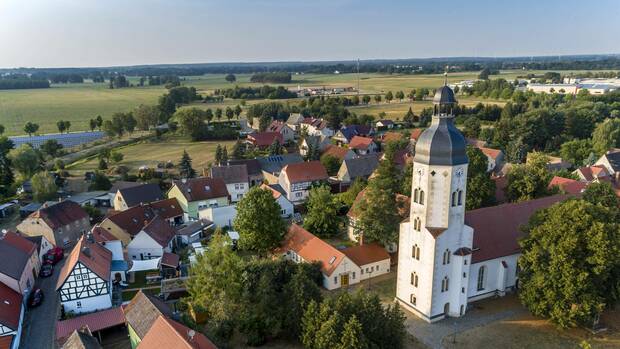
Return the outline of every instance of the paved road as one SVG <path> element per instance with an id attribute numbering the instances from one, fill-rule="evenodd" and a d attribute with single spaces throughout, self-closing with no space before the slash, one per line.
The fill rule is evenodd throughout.
<path id="1" fill-rule="evenodd" d="M 20 344 L 20 348 L 27 349 L 51 349 L 55 348 L 55 334 L 56 322 L 59 316 L 60 309 L 58 296 L 55 290 L 56 282 L 65 259 L 64 259 L 54 266 L 54 274 L 46 278 L 39 278 L 36 283 L 36 287 L 41 288 L 44 294 L 44 301 L 39 307 L 31 309 L 27 309 L 24 321 L 24 325 Z"/>

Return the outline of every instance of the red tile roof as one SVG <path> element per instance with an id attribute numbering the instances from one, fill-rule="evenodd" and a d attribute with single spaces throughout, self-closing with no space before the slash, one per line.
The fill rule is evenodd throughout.
<path id="1" fill-rule="evenodd" d="M 336 158 L 340 160 L 344 160 L 350 149 L 342 147 L 337 146 L 329 143 L 321 155 L 324 156 L 328 155 Z"/>
<path id="2" fill-rule="evenodd" d="M 576 170 L 581 173 L 585 180 L 589 182 L 601 177 L 607 177 L 610 175 L 609 174 L 605 167 L 601 165 L 592 165 L 594 166 L 586 167 L 582 167 Z"/>
<path id="3" fill-rule="evenodd" d="M 260 188 L 264 190 L 268 190 L 271 191 L 273 198 L 276 200 L 283 194 L 268 185 L 264 183 L 262 184 L 261 184 Z"/>
<path id="4" fill-rule="evenodd" d="M 78 262 L 80 262 L 94 273 L 105 281 L 109 281 L 110 275 L 112 256 L 112 252 L 95 242 L 89 242 L 86 236 L 82 236 L 78 241 L 69 255 L 61 271 L 57 283 L 57 291 L 63 285 L 66 279 L 71 273 Z"/>
<path id="5" fill-rule="evenodd" d="M 110 215 L 105 219 L 108 219 L 132 236 L 136 235 L 147 224 L 144 222 L 150 222 L 156 215 L 164 219 L 171 219 L 175 217 L 183 215 L 182 209 L 176 198 L 170 198 L 143 205 L 134 206 L 124 211 L 116 212 Z"/>
<path id="6" fill-rule="evenodd" d="M 4 336 L 0 337 L 0 349 L 11 349 L 13 340 L 16 337 L 13 335 L 6 335 L 8 336 Z"/>
<path id="7" fill-rule="evenodd" d="M 302 124 L 306 124 L 311 125 L 317 129 L 321 130 L 327 127 L 327 122 L 322 119 L 313 118 L 311 117 L 306 117 L 302 122 Z"/>
<path id="8" fill-rule="evenodd" d="M 375 243 L 370 244 L 358 245 L 347 248 L 341 251 L 358 266 L 361 267 L 368 264 L 382 261 L 391 259 L 389 255 L 385 249 L 379 245 Z"/>
<path id="9" fill-rule="evenodd" d="M 17 330 L 19 326 L 19 322 L 21 313 L 22 295 L 0 282 L 0 325 L 3 325 L 13 330 Z"/>
<path id="10" fill-rule="evenodd" d="M 188 202 L 192 202 L 202 200 L 214 199 L 229 196 L 225 182 L 220 178 L 198 177 L 200 178 L 193 178 L 185 180 L 180 180 L 174 181 L 174 185 L 178 187 Z"/>
<path id="11" fill-rule="evenodd" d="M 550 207 L 554 204 L 565 200 L 571 197 L 570 195 L 556 195 L 518 203 L 512 203 L 472 210 L 465 213 L 465 223 L 474 229 L 472 264 L 483 261 L 512 255 L 520 252 L 519 239 L 524 236 L 521 227 L 529 222 L 530 217 L 539 210 Z"/>
<path id="12" fill-rule="evenodd" d="M 119 239 L 107 230 L 97 225 L 98 226 L 94 226 L 91 230 L 91 234 L 96 242 L 100 244 L 109 241 L 114 241 Z"/>
<path id="13" fill-rule="evenodd" d="M 254 145 L 258 147 L 268 147 L 276 140 L 281 144 L 283 144 L 283 138 L 281 133 L 277 132 L 255 132 L 247 136 L 248 140 Z"/>
<path id="14" fill-rule="evenodd" d="M 394 141 L 399 141 L 404 138 L 404 134 L 399 132 L 387 132 L 381 137 L 382 142 L 387 143 Z"/>
<path id="15" fill-rule="evenodd" d="M 349 144 L 350 149 L 355 149 L 364 150 L 368 149 L 370 145 L 374 142 L 373 139 L 368 137 L 354 136 L 351 140 Z"/>
<path id="16" fill-rule="evenodd" d="M 505 192 L 505 188 L 506 190 L 508 183 L 507 178 L 506 176 L 502 176 L 500 177 L 492 177 L 492 179 L 495 183 L 495 197 L 496 203 L 504 203 L 508 200 L 507 199 Z"/>
<path id="17" fill-rule="evenodd" d="M 153 202 L 145 206 L 150 207 L 154 210 L 157 215 L 165 219 L 170 219 L 175 217 L 182 216 L 184 212 L 183 211 L 181 206 L 176 198 L 168 198 L 170 199 L 165 199 Z"/>
<path id="18" fill-rule="evenodd" d="M 177 349 L 218 349 L 204 334 L 193 330 L 173 320 L 167 318 L 163 316 L 159 316 L 150 329 L 139 344 L 137 348 L 144 349 L 158 348 Z M 190 333 L 193 333 L 193 337 L 190 337 Z"/>
<path id="19" fill-rule="evenodd" d="M 165 248 L 170 242 L 175 235 L 175 231 L 171 225 L 166 221 L 157 215 L 156 217 L 143 227 L 143 231 L 162 247 Z"/>
<path id="20" fill-rule="evenodd" d="M 423 128 L 416 128 L 411 131 L 410 139 L 417 141 L 424 130 Z"/>
<path id="21" fill-rule="evenodd" d="M 288 179 L 290 183 L 308 182 L 321 180 L 325 180 L 329 177 L 324 167 L 320 161 L 310 161 L 308 162 L 293 163 L 285 166 L 282 171 Z"/>
<path id="22" fill-rule="evenodd" d="M 2 239 L 3 242 L 8 244 L 20 250 L 28 255 L 32 255 L 37 249 L 37 245 L 31 241 L 20 235 L 12 231 L 8 231 Z"/>
<path id="23" fill-rule="evenodd" d="M 34 212 L 29 216 L 32 218 L 39 218 L 46 222 L 47 225 L 54 230 L 80 220 L 89 217 L 86 211 L 78 204 L 70 200 L 66 200 L 51 206 L 42 208 Z"/>
<path id="24" fill-rule="evenodd" d="M 556 186 L 566 193 L 574 195 L 578 195 L 582 193 L 585 189 L 588 183 L 581 182 L 576 180 L 564 178 L 562 177 L 554 176 L 550 182 L 549 188 Z"/>
<path id="25" fill-rule="evenodd" d="M 479 148 L 486 156 L 491 158 L 495 160 L 497 160 L 497 158 L 502 152 L 501 150 L 490 148 L 483 147 L 479 147 Z"/>
<path id="26" fill-rule="evenodd" d="M 286 126 L 288 127 L 286 123 L 282 121 L 277 120 L 273 120 L 271 124 L 268 126 L 267 131 L 270 132 L 276 132 L 280 133 L 283 127 L 284 128 Z"/>
<path id="27" fill-rule="evenodd" d="M 306 261 L 311 262 L 315 261 L 320 262 L 322 272 L 329 277 L 345 257 L 344 253 L 312 234 L 297 224 L 291 224 L 278 252 L 283 253 L 292 250 Z"/>
<path id="28" fill-rule="evenodd" d="M 79 330 L 82 326 L 87 325 L 91 332 L 94 332 L 120 325 L 125 323 L 125 318 L 124 313 L 121 307 L 112 308 L 85 315 L 72 318 L 67 320 L 59 321 L 56 324 L 56 338 L 60 341 L 69 337 L 75 330 Z"/>

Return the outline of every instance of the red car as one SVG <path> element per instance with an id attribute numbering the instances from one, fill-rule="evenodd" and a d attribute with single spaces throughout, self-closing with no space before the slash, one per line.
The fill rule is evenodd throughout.
<path id="1" fill-rule="evenodd" d="M 64 256 L 64 252 L 62 248 L 58 247 L 55 247 L 51 249 L 44 255 L 43 259 L 45 264 L 50 264 L 54 265 L 58 263 Z"/>

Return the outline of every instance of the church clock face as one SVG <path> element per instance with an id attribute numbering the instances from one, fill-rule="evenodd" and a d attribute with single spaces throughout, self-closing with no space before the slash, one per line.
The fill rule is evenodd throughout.
<path id="1" fill-rule="evenodd" d="M 457 168 L 456 175 L 459 179 L 460 178 L 463 176 L 463 172 L 464 174 L 463 168 L 459 168 L 458 170 Z"/>

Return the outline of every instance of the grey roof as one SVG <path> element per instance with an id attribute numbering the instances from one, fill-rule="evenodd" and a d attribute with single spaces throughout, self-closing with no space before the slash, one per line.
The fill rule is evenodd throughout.
<path id="1" fill-rule="evenodd" d="M 210 168 L 210 173 L 211 177 L 216 178 L 222 178 L 226 184 L 241 183 L 243 182 L 246 183 L 248 182 L 248 175 L 247 166 L 244 164 L 237 164 L 239 165 L 218 166 Z"/>
<path id="2" fill-rule="evenodd" d="M 3 261 L 0 265 L 0 273 L 8 276 L 16 280 L 20 280 L 25 267 L 30 257 L 29 255 L 20 249 L 11 244 L 7 243 L 0 239 L 0 255 Z"/>
<path id="3" fill-rule="evenodd" d="M 197 232 L 209 228 L 214 223 L 206 219 L 200 219 L 195 221 L 191 221 L 177 228 L 176 229 L 176 235 L 191 235 Z"/>
<path id="4" fill-rule="evenodd" d="M 414 161 L 430 165 L 445 165 L 450 166 L 468 163 L 466 152 L 466 140 L 458 129 L 454 126 L 453 122 L 454 116 L 449 114 L 440 114 L 436 111 L 432 118 L 432 125 L 422 133 L 415 145 L 415 154 Z M 452 90 L 448 86 L 444 86 L 437 91 L 433 100 L 434 104 L 445 104 L 456 103 Z"/>
<path id="5" fill-rule="evenodd" d="M 41 203 L 36 202 L 32 202 L 20 208 L 20 211 L 25 212 L 34 212 L 40 209 L 42 205 Z"/>
<path id="6" fill-rule="evenodd" d="M 620 152 L 612 152 L 614 153 L 605 154 L 613 170 L 616 172 L 620 171 Z"/>
<path id="7" fill-rule="evenodd" d="M 105 195 L 107 196 L 107 191 L 90 191 L 88 192 L 84 192 L 73 195 L 67 198 L 67 200 L 68 200 L 81 204 L 87 201 L 89 201 L 98 197 Z"/>
<path id="8" fill-rule="evenodd" d="M 74 330 L 62 347 L 62 349 L 98 349 L 102 348 L 97 339 L 92 336 L 92 334 L 83 332 L 79 330 Z"/>
<path id="9" fill-rule="evenodd" d="M 282 187 L 281 185 L 277 184 L 273 184 L 269 185 L 271 188 L 277 191 L 281 194 L 286 198 L 286 192 Z"/>
<path id="10" fill-rule="evenodd" d="M 115 181 L 109 191 L 109 193 L 115 194 L 119 190 L 142 185 L 144 183 L 125 181 Z"/>
<path id="11" fill-rule="evenodd" d="M 303 162 L 303 159 L 300 154 L 296 153 L 291 154 L 287 154 L 272 156 L 257 158 L 262 170 L 269 173 L 275 174 L 280 172 L 284 166 L 289 164 Z"/>
<path id="12" fill-rule="evenodd" d="M 452 104 L 456 103 L 456 99 L 454 95 L 454 93 L 452 89 L 446 85 L 444 85 L 444 86 L 438 89 L 435 94 L 433 99 L 433 103 L 440 104 Z"/>
<path id="13" fill-rule="evenodd" d="M 342 166 L 346 166 L 348 172 L 351 179 L 362 177 L 366 177 L 370 176 L 377 167 L 379 163 L 379 159 L 378 154 L 371 154 L 371 155 L 359 157 L 351 159 L 345 159 Z"/>
<path id="14" fill-rule="evenodd" d="M 228 165 L 239 165 L 243 164 L 246 165 L 248 175 L 252 176 L 255 175 L 262 175 L 261 168 L 259 161 L 255 159 L 240 159 L 238 160 L 228 160 Z"/>
<path id="15" fill-rule="evenodd" d="M 167 304 L 155 297 L 145 294 L 141 291 L 139 291 L 125 308 L 124 311 L 127 322 L 141 339 L 143 338 L 160 315 L 171 317 L 172 313 Z"/>
<path id="16" fill-rule="evenodd" d="M 148 203 L 156 201 L 162 200 L 164 197 L 160 188 L 157 184 L 142 184 L 142 185 L 121 189 L 119 191 L 126 203 L 128 207 L 132 207 L 138 205 L 142 203 Z"/>

